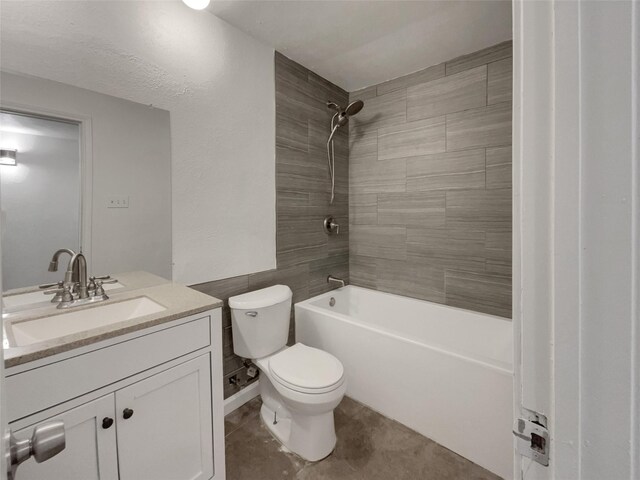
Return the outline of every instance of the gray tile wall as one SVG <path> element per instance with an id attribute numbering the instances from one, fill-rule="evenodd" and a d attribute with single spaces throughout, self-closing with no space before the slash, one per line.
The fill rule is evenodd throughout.
<path id="1" fill-rule="evenodd" d="M 293 291 L 293 301 L 297 302 L 327 291 L 326 277 L 330 274 L 347 279 L 349 275 L 348 162 L 348 129 L 343 129 L 335 136 L 336 186 L 337 195 L 333 205 L 329 204 L 329 180 L 327 164 L 326 145 L 332 111 L 325 106 L 328 99 L 345 106 L 348 100 L 348 93 L 280 54 L 276 53 L 275 59 L 276 87 L 276 167 L 277 269 L 193 286 L 198 290 L 224 300 L 223 316 L 224 372 L 225 399 L 242 388 L 228 383 L 228 378 L 237 374 L 242 382 L 246 380 L 243 360 L 233 354 L 230 310 L 227 303 L 229 297 L 278 283 L 290 286 Z M 341 226 L 339 236 L 327 236 L 322 229 L 322 221 L 327 214 L 332 214 Z M 294 336 L 292 316 L 290 343 Z"/>
<path id="2" fill-rule="evenodd" d="M 350 123 L 349 147 L 350 178 L 350 276 L 353 284 L 511 318 L 511 156 L 512 44 L 506 42 L 397 79 L 351 93 L 350 99 L 362 98 L 366 106 Z"/>

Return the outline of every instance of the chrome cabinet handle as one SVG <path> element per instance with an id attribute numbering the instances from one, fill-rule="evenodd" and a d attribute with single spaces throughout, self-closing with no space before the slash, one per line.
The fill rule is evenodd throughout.
<path id="1" fill-rule="evenodd" d="M 259 312 L 253 311 L 247 311 L 249 312 L 245 312 L 245 315 L 252 317 L 257 317 L 258 313 Z"/>
<path id="2" fill-rule="evenodd" d="M 37 426 L 30 439 L 17 440 L 11 432 L 9 443 L 9 454 L 10 460 L 7 464 L 8 472 L 8 479 L 13 480 L 18 466 L 32 456 L 37 463 L 41 463 L 50 459 L 62 451 L 66 448 L 65 428 L 63 421 L 57 421 Z"/>

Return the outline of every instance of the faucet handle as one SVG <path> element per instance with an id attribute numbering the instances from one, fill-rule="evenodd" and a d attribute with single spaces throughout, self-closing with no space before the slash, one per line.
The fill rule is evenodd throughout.
<path id="1" fill-rule="evenodd" d="M 63 288 L 62 292 L 59 298 L 59 302 L 57 308 L 60 309 L 64 309 L 68 308 L 73 305 L 74 301 L 73 293 L 71 291 L 71 285 L 67 284 Z"/>
<path id="2" fill-rule="evenodd" d="M 96 290 L 97 288 L 97 283 L 99 280 L 101 285 L 105 283 L 115 283 L 118 281 L 115 279 L 111 280 L 111 276 L 109 275 L 105 275 L 103 276 L 90 276 L 89 278 L 88 291 L 92 292 Z"/>
<path id="3" fill-rule="evenodd" d="M 53 289 L 47 290 L 46 289 L 43 293 L 44 295 L 59 294 L 63 293 L 63 291 L 64 291 L 62 287 Z"/>
<path id="4" fill-rule="evenodd" d="M 109 298 L 106 294 L 103 287 L 103 283 L 114 283 L 118 280 L 114 280 L 106 282 L 100 281 L 102 280 L 97 280 L 96 283 L 95 297 L 100 297 L 104 300 L 106 300 Z"/>
<path id="5" fill-rule="evenodd" d="M 45 289 L 47 290 L 52 288 L 50 287 L 56 287 L 60 289 L 63 287 L 63 281 L 59 281 L 55 283 L 43 284 L 38 286 L 39 289 Z M 44 292 L 45 294 L 48 292 Z"/>
<path id="6" fill-rule="evenodd" d="M 69 285 L 65 285 L 63 288 L 62 296 L 61 301 L 61 305 L 66 305 L 72 302 L 74 299 Z"/>

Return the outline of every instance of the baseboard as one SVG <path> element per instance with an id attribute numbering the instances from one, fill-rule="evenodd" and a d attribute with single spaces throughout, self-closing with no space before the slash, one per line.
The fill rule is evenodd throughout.
<path id="1" fill-rule="evenodd" d="M 241 390 L 225 400 L 224 401 L 224 414 L 225 416 L 239 408 L 243 405 L 259 395 L 259 380 L 246 387 Z"/>

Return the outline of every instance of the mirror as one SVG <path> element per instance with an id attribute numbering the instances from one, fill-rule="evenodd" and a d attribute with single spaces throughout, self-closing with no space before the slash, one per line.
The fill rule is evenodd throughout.
<path id="1" fill-rule="evenodd" d="M 76 123 L 0 110 L 0 145 L 4 151 L 13 152 L 0 162 L 0 204 L 2 208 L 3 235 L 2 246 L 3 288 L 7 290 L 58 281 L 60 274 L 48 272 L 46 268 L 53 252 L 64 246 L 75 251 L 81 251 L 81 182 L 80 159 L 80 125 Z"/>
<path id="2" fill-rule="evenodd" d="M 1 183 L 3 291 L 61 281 L 70 257 L 61 257 L 58 272 L 48 272 L 49 263 L 55 251 L 63 248 L 83 252 L 87 260 L 89 273 L 98 276 L 130 271 L 143 270 L 171 279 L 171 144 L 170 115 L 168 111 L 50 80 L 2 71 L 0 75 L 1 87 L 0 147 L 13 153 L 15 164 L 0 166 Z"/>
<path id="3" fill-rule="evenodd" d="M 48 251 L 37 259 L 32 245 L 25 245 L 29 266 L 23 257 L 15 256 L 16 269 L 30 270 L 28 278 L 13 278 L 12 269 L 5 271 L 3 289 L 61 280 L 64 273 L 48 274 L 48 261 L 56 248 L 74 248 L 67 236 L 84 252 L 93 276 L 143 270 L 188 285 L 275 268 L 275 104 L 274 51 L 206 11 L 193 10 L 180 1 L 63 2 L 62 1 L 3 2 L 0 20 L 0 109 L 46 119 L 61 120 L 79 126 L 80 182 L 78 232 L 66 226 L 64 244 L 47 246 Z M 31 224 L 29 233 L 11 231 L 16 212 L 6 212 L 5 237 L 49 236 L 51 227 L 41 222 Z M 72 208 L 50 198 L 46 210 Z M 14 258 L 10 242 L 2 256 Z M 60 270 L 66 269 L 67 257 L 61 257 Z M 0 167 L 1 175 L 13 167 Z"/>

